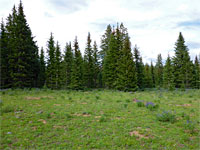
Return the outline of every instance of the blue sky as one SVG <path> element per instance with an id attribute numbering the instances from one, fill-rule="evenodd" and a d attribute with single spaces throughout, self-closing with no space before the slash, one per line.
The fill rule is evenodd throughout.
<path id="1" fill-rule="evenodd" d="M 79 43 L 81 51 L 84 51 L 87 35 L 90 31 L 93 40 L 97 41 L 98 45 L 100 45 L 100 39 L 104 32 L 108 24 L 114 25 L 116 26 L 117 22 L 123 22 L 128 31 L 131 38 L 132 47 L 137 44 L 145 62 L 154 61 L 159 53 L 161 53 L 164 60 L 169 53 L 172 57 L 174 53 L 174 45 L 178 37 L 179 32 L 182 32 L 192 58 L 193 60 L 195 55 L 199 55 L 200 51 L 200 8 L 199 10 L 200 0 L 23 0 L 25 14 L 39 47 L 43 46 L 46 49 L 46 43 L 50 35 L 50 31 L 54 33 L 55 40 L 58 40 L 63 50 L 66 42 L 74 40 L 75 36 L 78 36 Z M 19 0 L 0 0 L 0 16 L 5 19 L 11 11 L 12 7 L 19 4 Z"/>

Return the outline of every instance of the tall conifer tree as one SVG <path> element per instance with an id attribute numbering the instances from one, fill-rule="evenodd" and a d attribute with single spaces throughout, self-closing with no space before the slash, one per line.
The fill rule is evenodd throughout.
<path id="1" fill-rule="evenodd" d="M 162 58 L 161 54 L 158 54 L 158 55 L 155 68 L 155 75 L 156 79 L 155 77 L 156 81 L 155 79 L 156 82 L 156 86 L 159 90 L 163 85 L 163 67 Z"/>
<path id="2" fill-rule="evenodd" d="M 181 32 L 180 31 L 179 36 L 177 42 L 175 44 L 175 55 L 173 59 L 174 72 L 175 80 L 175 86 L 184 90 L 186 88 L 190 87 L 191 81 L 191 76 L 192 72 L 191 68 L 192 62 L 191 62 L 187 46 L 186 47 L 185 42 L 184 37 L 183 37 Z"/>
<path id="3" fill-rule="evenodd" d="M 74 57 L 72 69 L 71 82 L 71 88 L 75 90 L 78 90 L 83 89 L 83 59 L 80 51 L 78 41 L 76 36 L 74 43 Z"/>
<path id="4" fill-rule="evenodd" d="M 9 86 L 10 77 L 9 72 L 8 57 L 9 53 L 8 46 L 8 39 L 5 27 L 3 20 L 2 20 L 1 24 L 0 35 L 0 75 L 1 73 L 0 81 L 0 87 L 1 89 L 6 88 L 10 87 Z"/>
<path id="5" fill-rule="evenodd" d="M 84 80 L 86 87 L 90 88 L 94 87 L 94 65 L 93 50 L 91 44 L 92 40 L 91 39 L 90 33 L 88 33 L 87 41 L 85 50 L 84 59 Z"/>
<path id="6" fill-rule="evenodd" d="M 73 61 L 73 53 L 71 45 L 71 42 L 69 42 L 69 45 L 67 42 L 65 49 L 64 59 L 63 64 L 63 72 L 64 76 L 63 74 L 64 82 L 66 83 L 64 83 L 66 88 L 70 88 L 71 80 L 72 69 Z"/>
<path id="7" fill-rule="evenodd" d="M 94 65 L 94 85 L 95 89 L 97 87 L 102 87 L 102 76 L 100 70 L 100 61 L 98 49 L 96 41 L 94 41 L 93 49 L 93 53 Z"/>
<path id="8" fill-rule="evenodd" d="M 106 53 L 106 55 L 104 59 L 105 59 L 103 65 L 103 81 L 105 85 L 105 87 L 110 88 L 114 88 L 115 86 L 115 82 L 117 78 L 116 67 L 117 69 L 117 60 L 118 62 L 117 57 L 118 59 L 117 52 L 118 52 L 117 47 L 118 49 L 116 41 L 116 39 L 114 31 L 111 35 L 109 44 L 108 49 Z"/>
<path id="9" fill-rule="evenodd" d="M 164 87 L 168 89 L 169 90 L 174 90 L 174 85 L 175 87 L 174 82 L 173 68 L 170 56 L 168 55 L 164 68 L 163 75 L 163 81 Z"/>
<path id="10" fill-rule="evenodd" d="M 118 69 L 117 67 L 118 73 L 117 71 L 116 87 L 117 89 L 126 91 L 131 90 L 137 90 L 137 81 L 135 71 L 135 65 L 133 59 L 133 57 L 131 51 L 131 45 L 128 34 L 127 33 L 125 40 L 124 40 L 122 45 L 123 47 L 121 51 L 121 56 L 118 61 Z"/>
<path id="11" fill-rule="evenodd" d="M 52 32 L 49 39 L 47 42 L 47 64 L 46 79 L 46 84 L 48 88 L 55 89 L 56 87 L 55 88 L 56 80 L 56 67 L 55 63 L 56 63 L 55 55 L 55 51 L 56 51 L 54 38 Z"/>
<path id="12" fill-rule="evenodd" d="M 39 79 L 38 83 L 39 81 L 38 85 L 39 87 L 43 87 L 45 83 L 46 78 L 45 73 L 46 69 L 46 65 L 44 55 L 44 51 L 42 46 L 40 53 L 40 58 L 39 56 L 40 64 L 40 68 Z"/>
<path id="13" fill-rule="evenodd" d="M 144 89 L 144 65 L 142 60 L 142 56 L 141 58 L 140 53 L 136 45 L 134 48 L 134 60 L 136 68 L 137 85 L 140 89 Z"/>

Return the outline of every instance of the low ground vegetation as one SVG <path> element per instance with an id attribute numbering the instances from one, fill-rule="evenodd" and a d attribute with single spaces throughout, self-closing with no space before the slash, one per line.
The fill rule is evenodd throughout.
<path id="1" fill-rule="evenodd" d="M 199 133 L 200 129 L 199 124 L 199 117 L 200 90 L 172 91 L 174 92 L 148 90 L 140 92 L 124 92 L 108 90 L 78 91 L 54 90 L 43 89 L 21 90 L 11 90 L 1 91 L 1 99 L 0 103 L 1 111 L 1 149 L 78 149 L 165 149 L 199 149 Z"/>

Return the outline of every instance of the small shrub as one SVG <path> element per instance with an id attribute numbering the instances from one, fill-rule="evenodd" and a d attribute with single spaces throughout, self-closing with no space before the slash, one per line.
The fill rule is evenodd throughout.
<path id="1" fill-rule="evenodd" d="M 6 105 L 8 106 L 3 107 L 2 109 L 2 113 L 5 113 L 14 112 L 15 108 L 14 110 L 14 106 Z"/>
<path id="2" fill-rule="evenodd" d="M 187 120 L 184 124 L 185 129 L 188 130 L 192 133 L 196 132 L 195 131 L 195 123 L 191 121 Z"/>
<path id="3" fill-rule="evenodd" d="M 101 117 L 99 121 L 99 122 L 103 123 L 101 122 L 107 122 L 107 118 L 105 117 Z"/>
<path id="4" fill-rule="evenodd" d="M 146 104 L 146 108 L 147 108 L 152 111 L 153 110 L 157 109 L 157 108 L 160 106 L 156 104 L 156 105 L 152 102 L 147 102 Z"/>
<path id="5" fill-rule="evenodd" d="M 163 122 L 169 122 L 174 123 L 176 120 L 176 118 L 175 114 L 174 114 L 170 111 L 163 111 L 161 114 L 157 114 L 157 120 Z"/>
<path id="6" fill-rule="evenodd" d="M 100 98 L 97 94 L 96 96 L 96 100 L 98 100 Z"/>
<path id="7" fill-rule="evenodd" d="M 128 104 L 126 102 L 124 105 L 124 108 L 127 108 L 128 106 Z"/>
<path id="8" fill-rule="evenodd" d="M 136 100 L 137 106 L 140 107 L 144 107 L 145 106 L 143 102 L 144 101 L 138 100 Z"/>

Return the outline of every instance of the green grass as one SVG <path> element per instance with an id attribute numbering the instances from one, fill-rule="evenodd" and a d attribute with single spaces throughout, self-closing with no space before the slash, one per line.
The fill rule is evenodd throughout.
<path id="1" fill-rule="evenodd" d="M 178 149 L 182 150 L 195 149 L 199 149 L 200 113 L 200 90 L 176 91 L 172 92 L 160 91 L 124 92 L 108 90 L 80 91 L 50 90 L 44 90 L 33 89 L 31 90 L 9 90 L 1 92 L 1 98 L 2 102 L 0 106 L 1 108 L 1 149 L 5 150 L 9 149 L 68 149 L 72 150 L 83 149 L 110 149 L 117 150 L 128 149 L 132 150 L 137 149 Z M 138 107 L 134 100 L 135 98 L 141 100 L 145 103 L 152 102 L 160 107 L 152 111 L 146 107 Z M 166 119 L 157 119 L 157 115 L 165 111 L 172 112 L 176 120 L 171 122 Z"/>

